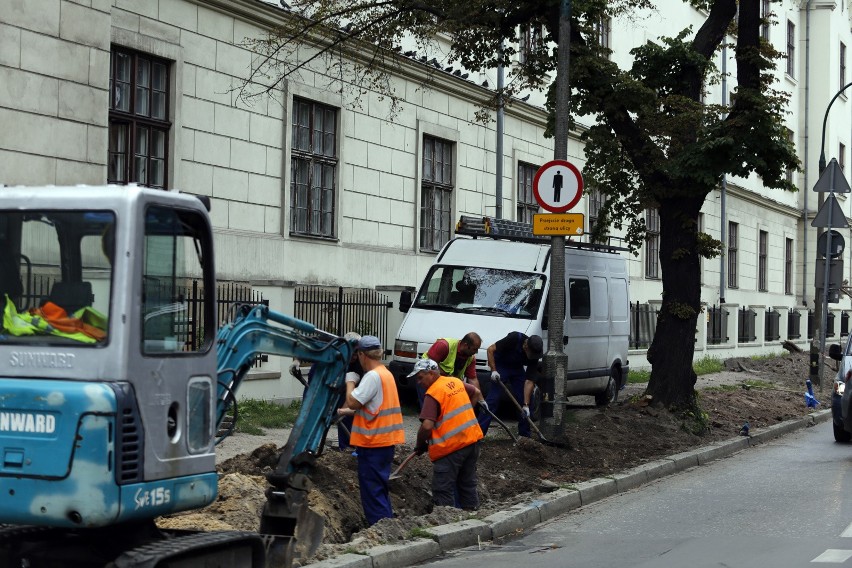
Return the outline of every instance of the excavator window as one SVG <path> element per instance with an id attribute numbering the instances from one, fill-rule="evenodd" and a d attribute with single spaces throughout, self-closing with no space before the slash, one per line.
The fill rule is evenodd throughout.
<path id="1" fill-rule="evenodd" d="M 0 209 L 0 297 L 4 312 L 0 341 L 21 344 L 44 344 L 102 346 L 107 343 L 112 277 L 112 265 L 101 249 L 101 235 L 115 224 L 115 215 L 110 211 L 29 210 L 25 212 Z"/>
<path id="2" fill-rule="evenodd" d="M 175 355 L 210 350 L 215 323 L 212 311 L 212 301 L 206 293 L 198 304 L 191 304 L 189 289 L 194 279 L 203 278 L 205 285 L 212 285 L 212 276 L 204 261 L 209 254 L 211 240 L 208 227 L 202 215 L 196 212 L 151 205 L 145 212 L 145 234 L 143 244 L 142 349 L 144 354 L 158 355 L 171 354 Z M 201 325 L 192 325 L 191 318 L 199 318 Z M 200 330 L 198 334 L 194 333 L 194 329 Z"/>

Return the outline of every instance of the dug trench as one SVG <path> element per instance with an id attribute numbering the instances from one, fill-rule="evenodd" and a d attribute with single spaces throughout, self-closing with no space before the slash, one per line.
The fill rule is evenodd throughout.
<path id="1" fill-rule="evenodd" d="M 696 386 L 704 416 L 679 415 L 655 406 L 644 395 L 645 384 L 629 385 L 619 393 L 618 401 L 602 409 L 595 406 L 591 397 L 570 398 L 565 410 L 564 428 L 556 442 L 565 447 L 541 444 L 535 437 L 515 442 L 495 423 L 482 443 L 478 472 L 481 507 L 475 514 L 448 507 L 432 507 L 430 491 L 432 468 L 427 456 L 416 457 L 404 468 L 400 478 L 389 482 L 395 517 L 367 527 L 359 498 L 356 459 L 351 453 L 331 450 L 331 442 L 319 457 L 309 500 L 311 508 L 325 519 L 324 541 L 317 554 L 306 563 L 334 556 L 344 551 L 357 552 L 379 544 L 398 543 L 410 538 L 417 528 L 435 526 L 469 518 L 482 518 L 517 503 L 529 501 L 554 489 L 621 471 L 649 461 L 739 435 L 746 422 L 752 431 L 811 413 L 805 402 L 808 354 L 794 353 L 756 361 L 748 358 L 725 360 L 726 371 L 700 377 Z M 279 443 L 263 442 L 269 438 L 243 436 L 238 443 L 242 452 L 219 463 L 219 499 L 204 510 L 158 519 L 158 524 L 165 528 L 188 528 L 206 530 L 258 530 L 267 484 L 264 474 L 276 464 L 279 448 L 287 439 L 283 431 Z M 417 424 L 416 416 L 406 416 L 406 443 L 396 449 L 395 466 L 412 451 Z M 834 362 L 826 362 L 823 388 L 817 387 L 818 409 L 829 408 Z M 509 428 L 517 428 L 517 421 L 505 420 Z"/>

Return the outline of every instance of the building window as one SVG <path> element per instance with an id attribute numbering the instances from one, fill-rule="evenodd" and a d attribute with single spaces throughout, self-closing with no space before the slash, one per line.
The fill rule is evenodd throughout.
<path id="1" fill-rule="evenodd" d="M 838 152 L 838 164 L 841 170 L 845 172 L 845 146 L 843 143 L 839 143 Z"/>
<path id="2" fill-rule="evenodd" d="M 789 77 L 795 77 L 795 25 L 788 20 L 787 24 L 786 55 L 787 59 L 786 72 Z"/>
<path id="3" fill-rule="evenodd" d="M 728 288 L 738 288 L 738 276 L 737 272 L 738 260 L 738 224 L 730 221 L 728 224 Z"/>
<path id="4" fill-rule="evenodd" d="M 518 53 L 518 60 L 520 64 L 526 63 L 537 52 L 542 48 L 542 25 L 530 23 L 522 26 L 521 38 Z"/>
<path id="5" fill-rule="evenodd" d="M 759 231 L 758 254 L 758 287 L 759 291 L 767 291 L 767 270 L 768 248 L 768 231 Z"/>
<path id="6" fill-rule="evenodd" d="M 305 236 L 335 237 L 334 214 L 337 157 L 336 148 L 337 109 L 304 99 L 293 98 L 291 158 L 291 233 Z"/>
<path id="7" fill-rule="evenodd" d="M 785 294 L 791 295 L 793 292 L 793 259 L 794 243 L 793 239 L 787 238 L 785 241 L 785 261 L 784 286 Z"/>
<path id="8" fill-rule="evenodd" d="M 841 41 L 839 52 L 839 89 L 842 89 L 846 84 L 846 48 L 845 44 Z"/>
<path id="9" fill-rule="evenodd" d="M 601 209 L 605 203 L 606 198 L 599 188 L 593 187 L 589 193 L 589 218 L 588 229 L 589 233 L 593 232 L 597 224 Z M 606 240 L 605 235 L 601 235 L 601 238 L 596 242 L 605 242 Z"/>
<path id="10" fill-rule="evenodd" d="M 611 18 L 603 17 L 595 24 L 597 37 L 599 45 L 606 50 L 610 51 L 611 33 Z"/>
<path id="11" fill-rule="evenodd" d="M 422 173 L 420 231 L 420 249 L 427 251 L 438 251 L 449 241 L 452 225 L 453 157 L 453 143 L 429 136 L 424 135 Z"/>
<path id="12" fill-rule="evenodd" d="M 169 118 L 169 61 L 128 50 L 113 47 L 110 59 L 108 157 L 107 182 L 120 184 L 133 183 L 156 188 L 167 188 L 167 182 Z"/>
<path id="13" fill-rule="evenodd" d="M 533 215 L 537 213 L 539 207 L 533 192 L 533 181 L 538 167 L 523 162 L 519 162 L 518 167 L 518 183 L 517 206 L 517 221 L 532 224 L 533 220 Z"/>
<path id="14" fill-rule="evenodd" d="M 769 40 L 770 23 L 771 11 L 770 0 L 761 0 L 761 17 L 762 21 L 760 33 L 762 38 L 768 42 Z"/>
<path id="15" fill-rule="evenodd" d="M 794 170 L 792 167 L 788 167 L 786 171 L 786 179 L 789 183 L 793 183 L 794 177 Z M 787 129 L 787 138 L 790 143 L 795 147 L 795 142 L 793 130 Z"/>
<path id="16" fill-rule="evenodd" d="M 646 227 L 645 260 L 645 277 L 654 279 L 659 278 L 659 257 L 660 235 L 660 221 L 659 210 L 655 208 L 646 210 Z"/>

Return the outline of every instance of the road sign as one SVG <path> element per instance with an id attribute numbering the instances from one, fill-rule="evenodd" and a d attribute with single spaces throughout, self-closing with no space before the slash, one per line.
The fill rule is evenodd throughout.
<path id="1" fill-rule="evenodd" d="M 831 235 L 831 250 L 828 251 L 831 258 L 834 259 L 841 256 L 845 248 L 845 240 L 839 232 L 832 229 L 831 231 L 825 231 L 818 237 L 817 248 L 817 255 L 821 258 L 825 258 L 828 246 L 828 236 Z"/>
<path id="2" fill-rule="evenodd" d="M 839 205 L 835 196 L 833 193 L 829 193 L 826 197 L 824 202 L 811 224 L 812 227 L 826 228 L 830 227 L 835 228 L 848 228 L 849 224 Z M 829 219 L 829 214 L 832 217 Z"/>
<path id="3" fill-rule="evenodd" d="M 533 235 L 584 235 L 584 214 L 578 213 L 549 213 L 547 214 L 535 214 L 533 217 Z"/>
<path id="4" fill-rule="evenodd" d="M 533 182 L 533 192 L 536 199 L 542 208 L 553 213 L 563 213 L 574 207 L 579 201 L 582 195 L 583 185 L 583 180 L 579 169 L 569 162 L 562 160 L 553 160 L 546 163 L 537 170 Z"/>
<path id="5" fill-rule="evenodd" d="M 828 165 L 822 172 L 812 191 L 819 192 L 827 192 L 850 193 L 852 189 L 846 179 L 840 166 L 835 158 L 832 158 Z"/>

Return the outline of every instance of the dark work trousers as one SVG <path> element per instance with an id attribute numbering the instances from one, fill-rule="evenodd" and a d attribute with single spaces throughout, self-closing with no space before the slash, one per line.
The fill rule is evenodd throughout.
<path id="1" fill-rule="evenodd" d="M 496 414 L 499 408 L 501 398 L 504 394 L 504 388 L 490 380 L 486 401 L 491 411 Z M 526 379 L 524 375 L 518 375 L 508 379 L 509 383 L 508 385 L 512 393 L 519 404 L 523 405 L 524 396 L 523 391 Z M 530 426 L 528 421 L 522 412 L 518 411 L 518 430 L 520 435 L 526 437 L 530 437 Z M 484 436 L 489 429 L 492 419 L 491 414 L 487 412 L 479 412 L 478 420 Z M 501 381 L 505 378 L 501 376 Z"/>
<path id="2" fill-rule="evenodd" d="M 476 510 L 479 506 L 479 500 L 477 488 L 478 479 L 477 474 L 477 462 L 480 451 L 480 444 L 477 442 L 454 452 L 433 462 L 433 478 L 432 487 L 433 501 L 436 505 L 453 506 L 468 510 Z M 456 502 L 456 493 L 458 498 Z"/>
<path id="3" fill-rule="evenodd" d="M 383 518 L 393 518 L 393 513 L 389 493 L 389 478 L 391 471 L 395 447 L 391 446 L 373 448 L 359 447 L 357 453 L 359 486 L 362 505 L 368 525 L 372 525 Z"/>
<path id="4" fill-rule="evenodd" d="M 338 443 L 339 450 L 347 450 L 350 446 L 350 434 L 352 429 L 352 425 L 354 420 L 354 416 L 345 416 L 337 423 Z"/>

